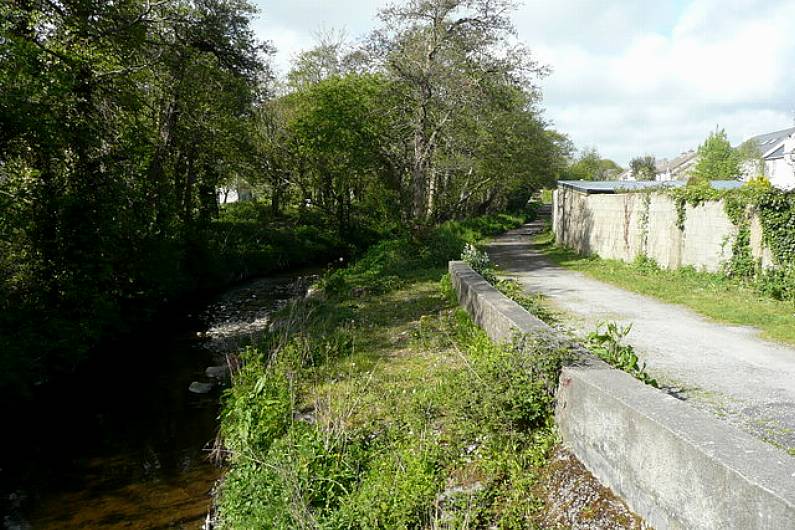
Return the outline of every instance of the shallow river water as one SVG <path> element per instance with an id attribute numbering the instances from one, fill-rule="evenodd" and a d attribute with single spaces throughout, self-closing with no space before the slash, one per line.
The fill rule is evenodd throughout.
<path id="1" fill-rule="evenodd" d="M 0 479 L 4 528 L 201 528 L 209 507 L 211 491 L 221 472 L 207 456 L 217 431 L 218 404 L 223 385 L 215 384 L 209 393 L 199 395 L 188 390 L 191 383 L 214 383 L 204 372 L 208 366 L 223 364 L 223 354 L 236 349 L 268 326 L 269 315 L 299 293 L 303 275 L 291 274 L 247 282 L 148 331 L 97 356 L 98 361 L 82 368 L 77 375 L 48 388 L 31 408 L 16 415 L 5 436 Z"/>

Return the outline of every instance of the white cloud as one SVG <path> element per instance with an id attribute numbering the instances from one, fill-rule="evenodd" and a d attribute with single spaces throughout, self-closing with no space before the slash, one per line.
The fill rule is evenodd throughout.
<path id="1" fill-rule="evenodd" d="M 769 2 L 766 7 L 756 3 L 698 0 L 686 6 L 671 28 L 635 33 L 621 49 L 605 51 L 582 43 L 574 34 L 569 44 L 543 43 L 537 49 L 540 58 L 553 66 L 554 74 L 544 82 L 547 115 L 580 146 L 595 145 L 603 155 L 623 163 L 636 154 L 652 153 L 660 157 L 668 157 L 688 148 L 695 148 L 716 125 L 725 128 L 735 143 L 750 136 L 791 125 L 795 76 L 791 67 L 795 58 L 795 42 L 791 26 L 795 16 L 795 4 L 789 1 Z"/>
<path id="2" fill-rule="evenodd" d="M 378 10 L 387 0 L 348 0 L 344 4 L 333 0 L 292 0 L 288 2 L 255 0 L 254 3 L 260 10 L 254 22 L 254 28 L 261 39 L 270 41 L 277 47 L 273 62 L 278 74 L 287 74 L 292 59 L 300 52 L 311 48 L 315 43 L 318 32 L 326 30 L 343 30 L 352 38 L 363 36 L 374 27 Z"/>
<path id="3" fill-rule="evenodd" d="M 795 17 L 795 3 L 791 0 L 682 0 L 662 2 L 623 0 L 570 0 L 566 2 L 527 0 L 514 18 L 521 40 L 528 44 L 542 62 L 551 65 L 554 73 L 543 81 L 546 115 L 563 132 L 568 133 L 579 147 L 596 146 L 603 155 L 624 164 L 636 154 L 649 153 L 665 158 L 697 146 L 716 125 L 724 128 L 735 143 L 752 135 L 790 126 L 795 105 L 795 33 L 792 28 Z M 260 37 L 272 40 L 279 50 L 275 63 L 284 74 L 292 56 L 314 43 L 313 34 L 320 28 L 345 28 L 352 37 L 364 35 L 377 24 L 376 13 L 384 0 L 352 0 L 344 5 L 332 0 L 294 0 L 288 3 L 260 1 L 262 13 L 256 25 Z"/>

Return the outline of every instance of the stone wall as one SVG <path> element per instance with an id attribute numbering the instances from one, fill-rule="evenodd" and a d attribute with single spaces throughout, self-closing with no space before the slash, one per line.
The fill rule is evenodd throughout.
<path id="1" fill-rule="evenodd" d="M 573 249 L 582 255 L 597 255 L 604 258 L 630 262 L 643 254 L 664 268 L 671 269 L 687 266 L 716 273 L 731 257 L 732 245 L 738 231 L 724 211 L 723 201 L 708 201 L 697 206 L 686 205 L 684 228 L 677 227 L 677 210 L 674 201 L 664 193 L 636 193 L 590 194 L 562 186 L 554 192 L 553 225 L 557 244 Z M 751 245 L 753 254 L 765 267 L 772 264 L 770 252 L 764 248 L 758 220 L 753 219 Z"/>

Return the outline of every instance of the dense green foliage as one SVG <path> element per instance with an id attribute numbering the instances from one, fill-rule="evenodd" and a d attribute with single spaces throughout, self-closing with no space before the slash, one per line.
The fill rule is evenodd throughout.
<path id="1" fill-rule="evenodd" d="M 657 170 L 655 157 L 651 155 L 645 155 L 643 156 L 635 157 L 630 162 L 630 168 L 635 179 L 641 181 L 651 181 L 655 180 Z"/>
<path id="2" fill-rule="evenodd" d="M 268 71 L 248 24 L 249 5 L 243 0 L 221 0 L 148 2 L 131 0 L 122 2 L 4 2 L 0 8 L 0 298 L 0 349 L 5 376 L 0 385 L 12 381 L 24 389 L 33 374 L 38 380 L 54 369 L 68 369 L 103 337 L 118 333 L 165 301 L 195 288 L 204 253 L 203 237 L 217 211 L 216 188 L 222 174 L 242 170 L 241 135 Z"/>
<path id="3" fill-rule="evenodd" d="M 724 129 L 712 133 L 698 149 L 698 159 L 692 171 L 692 178 L 699 180 L 726 180 L 739 178 L 741 171 L 741 155 L 731 146 Z"/>
<path id="4" fill-rule="evenodd" d="M 555 437 L 552 430 L 553 394 L 566 353 L 528 337 L 509 348 L 495 346 L 450 299 L 449 279 L 441 281 L 442 297 L 436 289 L 445 262 L 456 254 L 415 256 L 418 247 L 409 239 L 399 239 L 372 247 L 356 265 L 331 274 L 325 299 L 298 303 L 282 314 L 283 325 L 245 356 L 245 364 L 225 398 L 221 431 L 230 468 L 219 494 L 218 521 L 223 528 L 402 528 L 430 526 L 435 523 L 516 528 L 531 526 L 541 504 L 533 487 Z M 482 235 L 479 230 L 448 225 L 428 237 L 449 241 L 445 248 L 461 250 L 469 234 Z M 397 279 L 388 285 L 377 280 L 384 271 Z M 499 227 L 493 220 L 480 226 Z"/>
<path id="5" fill-rule="evenodd" d="M 620 166 L 610 159 L 603 159 L 595 148 L 587 148 L 571 159 L 568 165 L 563 171 L 562 178 L 568 180 L 613 180 L 621 173 L 622 169 Z"/>
<path id="6" fill-rule="evenodd" d="M 555 178 L 563 166 L 567 141 L 542 120 L 536 80 L 546 72 L 512 41 L 507 9 L 494 15 L 491 2 L 424 2 L 385 9 L 380 30 L 358 48 L 324 43 L 298 57 L 285 87 L 274 82 L 268 68 L 269 45 L 256 42 L 249 22 L 252 8 L 246 0 L 11 1 L 0 4 L 0 362 L 4 367 L 0 388 L 23 392 L 55 373 L 70 371 L 101 342 L 134 329 L 166 304 L 193 292 L 285 267 L 351 256 L 384 237 L 417 238 L 445 221 L 486 213 L 524 210 L 532 193 Z M 258 200 L 255 205 L 220 205 L 230 188 L 251 189 Z M 438 46 L 413 77 L 406 70 L 428 43 Z M 471 25 L 466 13 L 484 11 L 483 24 Z M 433 21 L 415 14 L 415 7 L 437 13 Z"/>

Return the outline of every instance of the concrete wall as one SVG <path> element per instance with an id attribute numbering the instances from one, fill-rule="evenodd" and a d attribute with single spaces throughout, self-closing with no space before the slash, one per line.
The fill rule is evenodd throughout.
<path id="1" fill-rule="evenodd" d="M 684 229 L 680 230 L 677 224 L 677 210 L 674 201 L 667 195 L 660 193 L 649 194 L 639 193 L 589 194 L 563 187 L 554 191 L 553 226 L 558 244 L 575 250 L 579 253 L 630 262 L 642 254 L 654 260 L 662 267 L 671 269 L 687 266 L 716 273 L 731 257 L 731 249 L 737 230 L 724 211 L 723 201 L 709 201 L 697 206 L 686 205 Z M 760 236 L 752 239 L 752 253 L 768 266 L 772 263 L 770 252 L 765 249 Z"/>
<path id="2" fill-rule="evenodd" d="M 547 329 L 547 325 L 526 311 L 514 301 L 504 296 L 465 263 L 460 261 L 451 261 L 448 266 L 453 286 L 458 296 L 459 304 L 465 308 L 475 323 L 486 331 L 490 338 L 496 342 L 503 342 L 510 341 L 516 333 L 527 333 Z"/>
<path id="3" fill-rule="evenodd" d="M 580 363 L 563 369 L 557 394 L 556 421 L 564 443 L 601 482 L 622 497 L 629 507 L 656 529 L 696 529 L 795 530 L 795 459 L 776 449 L 658 390 L 643 384 L 624 372 L 614 369 L 591 356 Z M 463 262 L 451 262 L 449 270 L 460 301 L 472 317 L 494 340 L 502 341 L 518 332 L 555 334 L 552 329 L 498 292 Z"/>

